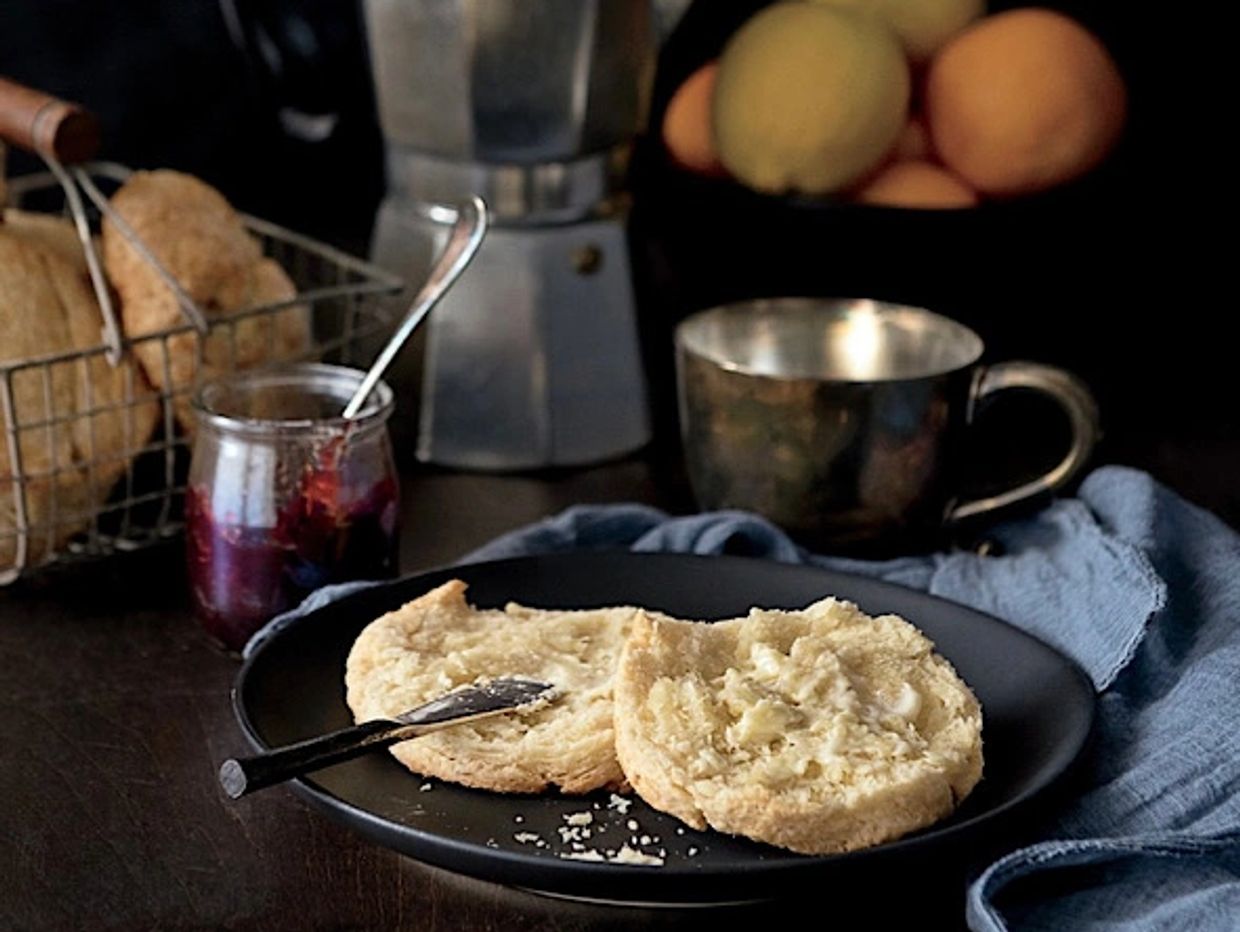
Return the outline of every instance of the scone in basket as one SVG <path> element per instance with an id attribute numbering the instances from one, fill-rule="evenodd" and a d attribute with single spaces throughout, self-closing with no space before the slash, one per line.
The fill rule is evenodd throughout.
<path id="1" fill-rule="evenodd" d="M 159 258 L 175 246 L 146 242 L 115 212 L 108 197 L 132 175 L 125 166 L 81 159 L 83 149 L 93 154 L 93 126 L 81 109 L 0 80 L 0 138 L 33 150 L 45 160 L 50 171 L 9 180 L 6 194 L 0 162 L 0 207 L 7 207 L 0 225 L 0 586 L 47 564 L 136 549 L 174 536 L 181 530 L 185 485 L 193 428 L 189 400 L 202 378 L 238 369 L 315 359 L 347 365 L 363 363 L 390 326 L 385 298 L 402 290 L 400 279 L 327 245 L 257 218 L 236 214 L 251 238 L 241 244 L 256 255 L 252 280 L 219 304 L 194 301 Z M 105 219 L 127 242 L 151 293 L 175 307 L 168 325 L 126 333 L 120 311 L 127 292 L 107 277 L 99 233 Z"/>

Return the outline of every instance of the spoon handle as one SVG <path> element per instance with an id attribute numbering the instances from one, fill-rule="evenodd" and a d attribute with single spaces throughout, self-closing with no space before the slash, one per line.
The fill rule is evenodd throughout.
<path id="1" fill-rule="evenodd" d="M 368 371 L 343 412 L 345 419 L 355 418 L 381 377 L 415 329 L 461 274 L 476 253 L 488 226 L 488 210 L 482 198 L 475 196 L 457 208 L 457 217 L 444 250 L 402 321 Z"/>

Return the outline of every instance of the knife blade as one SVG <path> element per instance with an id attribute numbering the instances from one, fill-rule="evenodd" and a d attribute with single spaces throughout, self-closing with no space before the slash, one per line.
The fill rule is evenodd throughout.
<path id="1" fill-rule="evenodd" d="M 218 771 L 219 784 L 230 799 L 238 799 L 249 793 L 315 770 L 445 728 L 525 708 L 553 699 L 556 691 L 551 684 L 522 678 L 501 678 L 462 687 L 389 719 L 374 720 L 247 757 L 225 759 Z"/>

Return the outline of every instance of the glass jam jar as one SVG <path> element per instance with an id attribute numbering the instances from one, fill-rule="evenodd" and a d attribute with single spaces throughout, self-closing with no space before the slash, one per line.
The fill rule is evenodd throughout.
<path id="1" fill-rule="evenodd" d="M 340 414 L 364 375 L 357 370 L 322 364 L 305 364 L 280 369 L 238 373 L 204 386 L 195 399 L 196 432 L 186 497 L 187 563 L 195 610 L 207 631 L 231 650 L 240 649 L 252 633 L 277 614 L 295 606 L 312 591 L 331 582 L 392 577 L 397 571 L 399 484 L 386 425 L 394 404 L 391 388 L 380 382 L 357 417 L 346 421 Z"/>

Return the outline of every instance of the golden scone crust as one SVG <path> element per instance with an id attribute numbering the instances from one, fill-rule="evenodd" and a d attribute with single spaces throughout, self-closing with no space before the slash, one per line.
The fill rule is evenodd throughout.
<path id="1" fill-rule="evenodd" d="M 85 254 L 73 223 L 65 217 L 10 208 L 4 211 L 3 221 L 4 227 L 26 242 L 56 254 L 72 266 L 83 279 L 89 275 Z"/>
<path id="2" fill-rule="evenodd" d="M 25 489 L 18 489 L 7 437 L 0 437 L 0 571 L 13 567 L 17 557 L 17 511 L 15 495 L 23 492 L 28 526 L 26 565 L 34 565 L 74 534 L 87 527 L 132 458 L 148 440 L 159 418 L 160 404 L 137 367 L 126 359 L 113 369 L 99 353 L 87 359 L 61 362 L 17 371 L 12 381 L 14 414 L 21 427 L 18 444 Z M 28 239 L 22 227 L 0 227 L 0 362 L 10 362 L 94 348 L 101 344 L 102 317 L 92 291 L 74 266 L 36 235 Z"/>
<path id="3" fill-rule="evenodd" d="M 110 203 L 210 319 L 294 298 L 294 285 L 277 263 L 263 257 L 258 243 L 247 231 L 239 215 L 218 191 L 194 177 L 168 170 L 135 173 L 113 196 Z M 174 400 L 178 420 L 189 433 L 193 428 L 189 390 L 200 378 L 207 379 L 226 371 L 294 358 L 309 350 L 311 333 L 308 308 L 295 304 L 273 314 L 242 320 L 233 327 L 216 328 L 205 341 L 191 331 L 168 338 L 166 355 L 161 341 L 139 342 L 134 348 L 150 381 L 165 391 L 180 392 Z M 125 334 L 137 338 L 186 323 L 173 292 L 113 224 L 105 219 L 102 232 L 104 262 L 109 276 L 120 297 Z"/>
<path id="4" fill-rule="evenodd" d="M 637 610 L 629 607 L 559 612 L 509 605 L 503 610 L 478 610 L 466 603 L 466 584 L 455 579 L 367 625 L 351 649 L 346 667 L 347 702 L 358 722 L 396 715 L 459 686 L 484 678 L 523 676 L 550 682 L 562 693 L 547 707 L 454 727 L 396 745 L 391 751 L 401 763 L 418 773 L 474 787 L 513 793 L 535 793 L 555 787 L 566 793 L 583 793 L 603 787 L 622 788 L 625 782 L 613 748 L 612 681 L 621 648 Z"/>
<path id="5" fill-rule="evenodd" d="M 629 783 L 650 804 L 701 830 L 708 826 L 807 854 L 841 853 L 891 840 L 944 818 L 971 790 L 982 775 L 981 710 L 976 698 L 924 635 L 897 616 L 869 617 L 849 603 L 827 599 L 798 612 L 752 610 L 748 617 L 710 624 L 638 615 L 621 656 L 615 682 L 615 727 L 617 754 Z"/>

